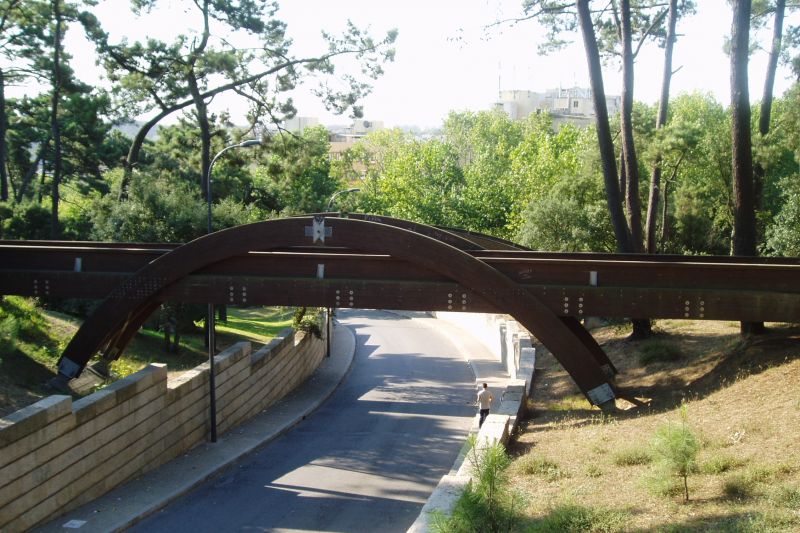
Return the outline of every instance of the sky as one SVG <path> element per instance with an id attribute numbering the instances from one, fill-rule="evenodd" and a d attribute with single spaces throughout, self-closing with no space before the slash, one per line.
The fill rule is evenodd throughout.
<path id="1" fill-rule="evenodd" d="M 359 27 L 369 27 L 376 37 L 395 27 L 398 31 L 395 62 L 385 65 L 385 73 L 374 85 L 373 92 L 363 102 L 365 118 L 393 126 L 438 127 L 450 111 L 489 109 L 497 99 L 499 89 L 542 91 L 560 86 L 589 86 L 582 43 L 577 35 L 575 44 L 551 56 L 539 56 L 537 49 L 545 34 L 534 21 L 485 29 L 493 21 L 512 18 L 521 12 L 521 0 L 406 0 L 399 2 L 372 0 L 282 0 L 278 17 L 288 23 L 288 34 L 294 39 L 296 55 L 315 55 L 324 50 L 319 31 L 335 32 L 350 19 Z M 723 51 L 724 36 L 730 32 L 731 12 L 725 0 L 697 0 L 697 14 L 678 23 L 679 38 L 675 47 L 672 95 L 694 91 L 709 92 L 723 103 L 729 102 L 729 62 Z M 149 36 L 171 41 L 177 32 L 185 31 L 194 12 L 190 0 L 160 0 L 159 10 L 137 20 L 128 10 L 129 0 L 100 0 L 95 11 L 113 40 L 126 37 L 131 41 Z M 663 56 L 661 49 L 643 49 L 636 63 L 635 99 L 655 104 L 660 91 Z M 76 28 L 68 33 L 66 45 L 73 54 L 73 66 L 83 81 L 94 82 L 101 74 L 91 50 Z M 315 116 L 324 124 L 347 124 L 349 119 L 328 114 L 305 87 L 293 95 L 300 116 Z M 767 54 L 760 52 L 753 55 L 750 64 L 750 91 L 753 102 L 761 98 Z M 233 99 L 217 99 L 212 103 L 216 110 L 228 109 L 235 120 L 243 116 L 246 106 Z M 620 76 L 617 67 L 609 67 L 604 75 L 607 94 L 619 94 Z M 781 69 L 777 75 L 775 92 L 778 96 L 792 84 L 787 69 Z M 771 24 L 756 37 L 765 43 L 770 39 Z M 786 23 L 798 23 L 795 14 Z"/>

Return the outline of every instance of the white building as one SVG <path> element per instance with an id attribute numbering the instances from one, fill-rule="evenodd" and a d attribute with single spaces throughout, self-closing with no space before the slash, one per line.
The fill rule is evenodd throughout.
<path id="1" fill-rule="evenodd" d="M 572 123 L 579 126 L 585 126 L 595 122 L 595 113 L 591 89 L 577 87 L 552 89 L 542 93 L 532 91 L 512 90 L 500 91 L 499 100 L 494 106 L 504 110 L 512 120 L 522 120 L 531 114 L 545 111 L 551 114 L 555 128 L 564 123 Z M 609 115 L 618 114 L 621 104 L 621 100 L 619 96 L 606 96 L 606 104 Z"/>
<path id="2" fill-rule="evenodd" d="M 284 125 L 284 128 L 290 132 L 295 133 L 301 133 L 305 129 L 319 125 L 319 119 L 316 117 L 296 116 L 287 120 Z"/>

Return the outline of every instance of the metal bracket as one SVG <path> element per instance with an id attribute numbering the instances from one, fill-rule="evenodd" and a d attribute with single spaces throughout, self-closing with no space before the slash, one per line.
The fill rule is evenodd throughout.
<path id="1" fill-rule="evenodd" d="M 71 379 L 77 377 L 81 373 L 82 367 L 78 364 L 67 358 L 62 357 L 58 364 L 58 370 L 59 374 Z"/>
<path id="2" fill-rule="evenodd" d="M 304 236 L 313 238 L 313 243 L 321 242 L 324 243 L 326 237 L 332 236 L 332 227 L 325 227 L 325 217 L 321 216 L 315 216 L 313 220 L 313 226 L 306 226 L 304 229 Z"/>
<path id="3" fill-rule="evenodd" d="M 614 400 L 615 396 L 611 386 L 607 383 L 603 383 L 603 384 L 588 391 L 586 394 L 592 405 L 600 406 L 610 401 Z"/>

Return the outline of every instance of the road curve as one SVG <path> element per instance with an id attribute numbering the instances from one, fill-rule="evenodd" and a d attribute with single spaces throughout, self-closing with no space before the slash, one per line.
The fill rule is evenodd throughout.
<path id="1" fill-rule="evenodd" d="M 131 529 L 142 532 L 299 531 L 363 532 L 407 531 L 441 476 L 449 471 L 462 445 L 473 418 L 474 377 L 462 354 L 435 326 L 435 321 L 411 319 L 387 311 L 340 311 L 340 321 L 353 330 L 356 337 L 356 354 L 351 372 L 331 398 L 312 415 L 289 432 Z"/>

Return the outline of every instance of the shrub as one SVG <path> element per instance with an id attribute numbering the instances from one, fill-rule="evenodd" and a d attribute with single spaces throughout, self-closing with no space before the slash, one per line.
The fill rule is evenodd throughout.
<path id="1" fill-rule="evenodd" d="M 301 307 L 296 309 L 293 320 L 293 328 L 298 331 L 302 331 L 313 334 L 318 339 L 322 337 L 322 332 L 320 324 L 320 313 L 321 309 L 313 309 L 313 313 L 308 313 L 307 307 Z"/>
<path id="2" fill-rule="evenodd" d="M 466 454 L 472 466 L 472 480 L 467 486 L 455 505 L 452 516 L 434 515 L 432 529 L 441 533 L 456 533 L 478 531 L 495 532 L 512 530 L 518 520 L 519 497 L 509 489 L 507 470 L 511 461 L 502 444 L 495 443 L 479 448 L 477 438 L 473 435 L 467 440 L 471 450 Z"/>
<path id="3" fill-rule="evenodd" d="M 544 518 L 535 522 L 526 531 L 533 533 L 589 532 L 598 533 L 610 533 L 623 531 L 628 518 L 627 512 L 605 508 L 594 508 L 568 503 L 556 507 Z"/>
<path id="4" fill-rule="evenodd" d="M 17 337 L 19 332 L 19 324 L 17 320 L 14 316 L 4 316 L 0 315 L 0 357 L 10 355 L 15 350 Z"/>
<path id="5" fill-rule="evenodd" d="M 617 466 L 633 466 L 650 464 L 653 460 L 653 456 L 649 450 L 638 448 L 628 448 L 615 453 L 613 457 L 613 463 Z"/>
<path id="6" fill-rule="evenodd" d="M 681 424 L 668 423 L 658 429 L 653 439 L 652 445 L 660 471 L 664 476 L 676 476 L 682 479 L 684 491 L 684 501 L 688 501 L 689 497 L 688 484 L 688 476 L 696 470 L 696 456 L 700 448 L 700 442 L 688 424 L 688 417 L 686 406 L 682 405 L 680 409 Z"/>

